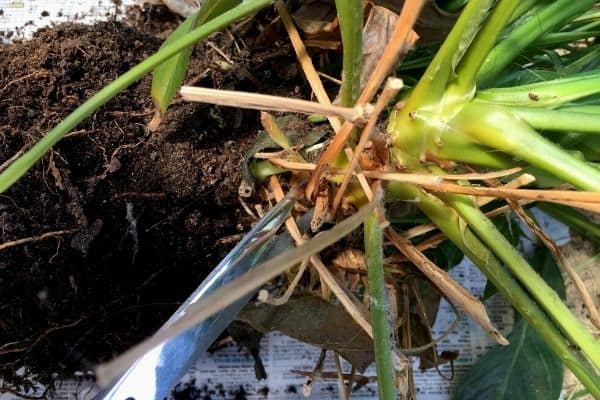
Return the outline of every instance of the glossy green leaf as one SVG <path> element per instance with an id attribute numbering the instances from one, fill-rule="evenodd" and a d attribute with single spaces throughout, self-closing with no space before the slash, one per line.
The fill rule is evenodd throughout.
<path id="1" fill-rule="evenodd" d="M 455 400 L 483 399 L 536 399 L 545 400 L 558 399 L 560 394 L 563 380 L 563 366 L 560 360 L 537 333 L 531 328 L 525 320 L 519 319 L 508 339 L 511 343 L 507 346 L 496 345 L 473 365 L 459 385 L 455 394 Z M 564 298 L 564 284 L 559 271 L 551 256 L 546 249 L 538 249 L 532 264 L 542 268 L 542 274 L 545 280 Z"/>
<path id="2" fill-rule="evenodd" d="M 160 116 L 164 115 L 170 102 L 184 79 L 189 63 L 189 59 L 192 51 L 192 47 L 188 47 L 158 66 L 153 72 L 153 77 L 151 93 L 158 112 Z M 187 34 L 195 28 L 229 10 L 241 3 L 241 0 L 205 0 L 200 10 L 189 17 L 165 40 L 162 47 L 166 46 Z"/>

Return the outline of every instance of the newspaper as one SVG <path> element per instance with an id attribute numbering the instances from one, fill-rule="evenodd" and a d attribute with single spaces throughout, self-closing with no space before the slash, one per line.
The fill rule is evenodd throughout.
<path id="1" fill-rule="evenodd" d="M 257 381 L 254 374 L 254 359 L 233 343 L 211 354 L 206 354 L 182 380 L 176 390 L 190 394 L 185 398 L 236 399 L 303 399 L 303 386 L 308 379 L 291 371 L 312 371 L 321 350 L 277 333 L 271 333 L 264 336 L 261 345 L 261 355 L 268 377 L 265 381 Z M 23 0 L 18 1 L 0 0 L 0 38 L 6 41 L 30 37 L 34 31 L 41 27 L 71 20 L 88 23 L 117 16 L 123 7 L 133 4 L 135 0 L 123 0 L 119 2 L 120 11 L 112 0 L 59 0 L 45 1 Z M 451 366 L 447 364 L 439 367 L 441 374 L 433 369 L 421 374 L 417 366 L 419 360 L 415 358 L 415 385 L 418 399 L 429 400 L 445 400 L 450 398 L 454 388 L 472 364 L 494 344 L 491 338 L 470 319 L 464 318 L 457 329 L 439 343 L 438 351 L 459 350 L 459 358 L 453 363 L 454 379 L 449 382 L 445 377 L 452 376 Z M 58 400 L 91 399 L 98 392 L 88 375 L 81 374 L 59 384 L 53 398 Z M 450 271 L 450 275 L 476 296 L 482 295 L 487 280 L 470 261 L 466 259 Z M 511 331 L 513 323 L 513 310 L 500 296 L 493 296 L 486 305 L 494 325 L 505 335 Z M 569 241 L 568 227 L 534 209 L 541 227 L 561 246 Z M 311 397 L 317 399 L 339 399 L 337 380 L 316 380 L 311 387 Z M 455 317 L 449 305 L 443 299 L 433 326 L 433 338 L 439 337 L 450 325 Z M 370 382 L 352 394 L 351 399 L 377 399 L 377 385 Z M 525 238 L 520 245 L 524 253 L 531 252 L 532 242 Z M 331 355 L 326 360 L 324 371 L 336 371 Z M 15 400 L 21 397 L 6 393 L 0 395 L 0 400 Z M 376 376 L 373 364 L 363 375 L 370 378 Z M 29 396 L 42 394 L 44 388 L 38 387 L 35 393 L 29 392 Z M 350 366 L 343 361 L 344 372 L 350 372 Z"/>

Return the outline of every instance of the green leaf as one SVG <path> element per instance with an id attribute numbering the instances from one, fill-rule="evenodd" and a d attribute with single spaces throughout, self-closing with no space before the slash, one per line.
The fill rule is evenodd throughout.
<path id="1" fill-rule="evenodd" d="M 563 367 L 559 359 L 552 353 L 550 349 L 528 324 L 525 320 L 520 320 L 516 325 L 513 331 L 508 337 L 510 344 L 506 346 L 496 345 L 471 368 L 460 384 L 454 398 L 458 400 L 479 399 L 538 399 L 543 400 L 558 399 L 561 389 L 563 377 Z"/>
<path id="2" fill-rule="evenodd" d="M 154 69 L 151 92 L 157 111 L 155 118 L 151 124 L 151 130 L 156 128 L 167 109 L 176 92 L 183 81 L 188 67 L 190 56 L 192 51 L 192 47 L 188 47 L 183 50 Z M 166 39 L 161 48 L 167 46 L 171 43 L 181 38 L 199 26 L 213 18 L 218 16 L 241 3 L 241 0 L 205 0 L 201 9 L 189 17 Z"/>
<path id="3" fill-rule="evenodd" d="M 560 360 L 524 319 L 519 319 L 508 339 L 511 343 L 507 346 L 495 346 L 474 364 L 460 383 L 455 394 L 455 400 L 481 399 L 558 399 L 561 391 L 563 378 L 563 365 Z M 538 248 L 532 261 L 533 265 L 541 268 L 542 277 L 564 298 L 564 283 L 556 265 L 549 252 L 544 248 Z"/>

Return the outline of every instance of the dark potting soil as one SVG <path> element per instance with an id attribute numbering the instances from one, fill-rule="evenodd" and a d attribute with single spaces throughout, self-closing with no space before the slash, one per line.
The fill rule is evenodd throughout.
<path id="1" fill-rule="evenodd" d="M 186 103 L 176 99 L 159 130 L 151 134 L 146 127 L 153 114 L 149 77 L 144 78 L 96 112 L 63 140 L 14 186 L 0 195 L 0 244 L 50 233 L 47 237 L 0 250 L 0 378 L 15 379 L 14 372 L 24 365 L 46 382 L 55 371 L 62 375 L 93 368 L 96 363 L 114 356 L 154 332 L 214 267 L 253 222 L 240 205 L 237 195 L 244 152 L 252 143 L 259 128 L 258 112 Z M 23 148 L 28 148 L 92 94 L 160 47 L 161 40 L 111 21 L 93 26 L 63 25 L 39 32 L 33 40 L 0 48 L 0 166 Z M 229 35 L 219 34 L 210 39 L 233 59 L 235 65 L 227 64 L 209 45 L 197 45 L 186 81 L 203 86 L 281 94 L 294 92 L 307 93 L 306 85 L 294 70 L 295 60 L 287 44 L 261 46 L 250 32 L 234 44 Z"/>

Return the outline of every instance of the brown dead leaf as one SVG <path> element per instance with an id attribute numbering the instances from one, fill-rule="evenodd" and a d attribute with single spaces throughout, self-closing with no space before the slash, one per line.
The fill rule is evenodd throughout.
<path id="1" fill-rule="evenodd" d="M 363 67 L 361 77 L 361 91 L 364 86 L 373 72 L 383 53 L 387 44 L 392 36 L 399 17 L 397 13 L 387 8 L 369 3 L 365 9 L 367 17 L 363 30 Z"/>
<path id="2" fill-rule="evenodd" d="M 336 255 L 332 261 L 332 264 L 342 269 L 357 273 L 362 272 L 366 272 L 365 261 L 365 257 L 364 252 L 358 249 L 347 249 L 340 252 Z"/>

